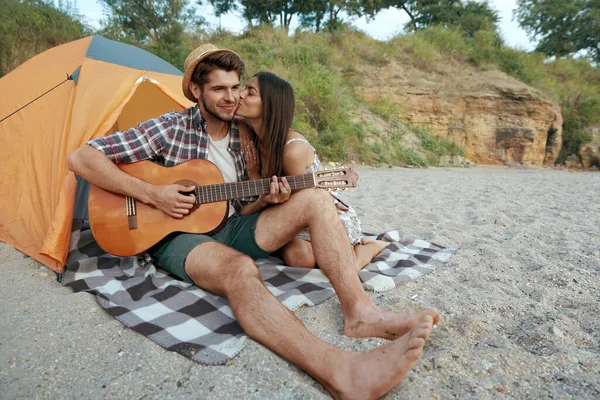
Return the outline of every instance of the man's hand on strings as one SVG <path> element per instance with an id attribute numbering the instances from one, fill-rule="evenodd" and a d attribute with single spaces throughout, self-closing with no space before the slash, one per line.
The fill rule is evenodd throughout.
<path id="1" fill-rule="evenodd" d="M 191 186 L 179 184 L 170 184 L 172 185 L 155 186 L 150 195 L 150 204 L 154 206 L 169 216 L 173 218 L 179 219 L 188 214 L 194 206 L 196 199 L 193 193 L 192 193 L 196 186 Z"/>

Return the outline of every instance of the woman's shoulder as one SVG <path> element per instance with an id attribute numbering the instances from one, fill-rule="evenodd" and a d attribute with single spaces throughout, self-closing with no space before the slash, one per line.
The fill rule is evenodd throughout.
<path id="1" fill-rule="evenodd" d="M 284 166 L 288 170 L 296 170 L 301 167 L 303 170 L 312 165 L 315 155 L 313 146 L 307 141 L 305 137 L 298 132 L 289 130 L 287 137 L 283 155 L 284 159 Z"/>
<path id="2" fill-rule="evenodd" d="M 307 144 L 310 148 L 314 148 L 313 147 L 307 139 L 300 133 L 294 130 L 289 130 L 287 135 L 286 137 L 285 148 L 289 147 L 289 145 L 294 144 L 300 144 L 300 147 L 305 147 Z M 296 147 L 298 146 L 294 146 L 292 147 Z"/>
<path id="3" fill-rule="evenodd" d="M 290 130 L 287 135 L 285 144 L 284 145 L 284 153 L 288 151 L 292 151 L 295 153 L 301 151 L 306 151 L 311 150 L 311 153 L 314 152 L 314 147 L 310 143 L 303 135 L 296 131 Z"/>

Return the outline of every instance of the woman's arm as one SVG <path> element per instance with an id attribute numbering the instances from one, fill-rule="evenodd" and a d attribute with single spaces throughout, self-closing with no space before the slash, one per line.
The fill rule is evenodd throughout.
<path id="1" fill-rule="evenodd" d="M 247 204 L 240 208 L 239 210 L 239 214 L 243 216 L 250 215 L 260 211 L 265 208 L 268 204 L 264 201 L 263 196 L 260 196 L 258 200 L 252 203 Z"/>

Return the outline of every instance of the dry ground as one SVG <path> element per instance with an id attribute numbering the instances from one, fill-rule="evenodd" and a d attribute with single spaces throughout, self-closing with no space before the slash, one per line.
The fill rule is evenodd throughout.
<path id="1" fill-rule="evenodd" d="M 390 399 L 511 398 L 599 399 L 600 393 L 600 175 L 596 173 L 571 173 L 564 171 L 479 166 L 475 168 L 386 169 L 358 168 L 361 179 L 358 187 L 343 194 L 362 216 L 365 231 L 374 232 L 400 227 L 405 237 L 421 238 L 459 249 L 446 267 L 388 292 L 371 294 L 376 303 L 401 312 L 435 306 L 445 318 L 429 339 L 423 358 L 405 380 L 385 397 Z M 102 311 L 91 295 L 73 292 L 57 283 L 53 274 L 6 244 L 0 244 L 0 266 L 5 278 L 0 281 L 0 386 L 2 398 L 85 399 L 198 399 L 313 399 L 328 398 L 322 388 L 304 373 L 253 341 L 226 366 L 203 366 L 162 348 L 128 329 Z M 364 351 L 381 343 L 376 339 L 354 340 L 341 336 L 342 314 L 335 296 L 319 306 L 298 310 L 298 316 L 317 336 L 344 349 Z"/>

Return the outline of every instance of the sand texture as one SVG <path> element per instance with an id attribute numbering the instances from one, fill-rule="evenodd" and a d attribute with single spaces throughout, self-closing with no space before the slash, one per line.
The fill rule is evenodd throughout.
<path id="1" fill-rule="evenodd" d="M 370 293 L 376 304 L 401 312 L 436 307 L 444 319 L 427 342 L 424 356 L 404 380 L 384 398 L 388 399 L 511 398 L 600 399 L 600 174 L 537 169 L 477 166 L 473 168 L 357 168 L 361 178 L 358 187 L 341 195 L 355 207 L 367 232 L 380 232 L 398 227 L 405 237 L 420 238 L 458 249 L 445 267 L 386 293 Z M 162 348 L 108 316 L 88 293 L 75 293 L 56 282 L 54 273 L 4 243 L 0 243 L 0 300 L 0 397 L 6 399 L 146 399 L 324 399 L 329 397 L 319 384 L 295 367 L 250 339 L 241 354 L 224 366 L 203 366 Z M 336 296 L 322 304 L 296 312 L 309 329 L 324 340 L 346 350 L 365 351 L 384 342 L 378 339 L 352 340 L 341 335 L 342 315 Z"/>

